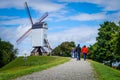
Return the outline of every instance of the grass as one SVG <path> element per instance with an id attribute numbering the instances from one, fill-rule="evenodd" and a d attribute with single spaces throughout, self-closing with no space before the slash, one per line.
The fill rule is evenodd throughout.
<path id="1" fill-rule="evenodd" d="M 61 64 L 70 60 L 69 58 L 62 57 L 58 57 L 44 56 L 31 56 L 29 57 L 28 57 L 26 61 L 22 58 L 24 57 L 20 57 L 16 59 L 7 65 L 0 69 L 0 80 L 10 80 L 24 75 L 33 73 L 34 72 L 35 72 L 47 69 L 54 66 Z"/>
<path id="2" fill-rule="evenodd" d="M 88 60 L 92 63 L 91 64 L 94 69 L 96 74 L 95 75 L 97 76 L 98 80 L 120 80 L 120 71 L 112 68 L 108 66 L 106 66 L 100 63 L 94 61 Z"/>

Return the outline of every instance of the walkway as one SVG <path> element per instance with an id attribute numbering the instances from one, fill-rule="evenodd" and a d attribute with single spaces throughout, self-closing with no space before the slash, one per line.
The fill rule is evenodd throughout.
<path id="1" fill-rule="evenodd" d="M 32 74 L 15 79 L 18 80 L 96 80 L 94 77 L 93 71 L 91 66 L 90 65 L 88 61 L 83 61 L 85 60 L 78 61 L 75 59 L 71 59 L 70 61 L 61 65 L 45 70 L 44 70 L 40 72 L 36 72 Z"/>

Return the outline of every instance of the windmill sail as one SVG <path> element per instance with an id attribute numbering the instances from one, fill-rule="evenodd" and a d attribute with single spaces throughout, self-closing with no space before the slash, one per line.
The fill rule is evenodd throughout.
<path id="1" fill-rule="evenodd" d="M 16 40 L 17 44 L 18 44 L 28 36 L 31 30 L 31 28 L 27 30 L 17 41 Z"/>
<path id="2" fill-rule="evenodd" d="M 47 11 L 39 20 L 39 24 L 42 20 L 44 20 L 48 15 Z"/>
<path id="3" fill-rule="evenodd" d="M 18 44 L 28 36 L 30 31 L 31 31 L 32 28 L 29 29 L 16 41 L 17 43 Z M 27 11 L 31 24 L 32 26 L 33 24 L 32 17 L 31 17 L 29 8 L 28 7 L 27 2 L 25 2 L 25 7 Z"/>
<path id="4" fill-rule="evenodd" d="M 29 8 L 28 7 L 27 2 L 25 2 L 25 7 L 27 11 L 31 24 L 33 25 L 32 17 L 31 17 Z"/>

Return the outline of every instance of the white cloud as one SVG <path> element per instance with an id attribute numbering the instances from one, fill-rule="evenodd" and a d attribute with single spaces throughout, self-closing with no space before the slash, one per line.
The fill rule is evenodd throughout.
<path id="1" fill-rule="evenodd" d="M 59 0 L 59 2 L 71 2 L 69 3 L 74 2 L 82 2 L 95 3 L 101 3 L 102 0 Z"/>
<path id="2" fill-rule="evenodd" d="M 6 20 L 19 18 L 18 16 L 0 16 L 1 21 L 2 20 Z"/>
<path id="3" fill-rule="evenodd" d="M 19 34 L 16 35 L 17 37 L 18 38 L 22 36 L 27 30 L 31 28 L 31 26 L 29 25 L 22 25 L 17 28 L 17 33 Z"/>
<path id="4" fill-rule="evenodd" d="M 3 25 L 19 25 L 22 24 L 20 25 L 29 24 L 27 23 L 31 24 L 30 23 L 29 18 L 15 18 L 17 19 L 4 20 L 0 21 L 0 24 Z"/>
<path id="5" fill-rule="evenodd" d="M 69 3 L 74 2 L 78 2 L 85 3 L 83 2 L 89 3 L 96 4 L 101 7 L 103 7 L 104 12 L 105 11 L 109 11 L 120 10 L 119 4 L 120 6 L 119 2 L 120 4 L 120 0 L 106 0 L 108 1 L 104 0 L 58 0 L 61 2 L 71 2 Z"/>
<path id="6" fill-rule="evenodd" d="M 51 33 L 48 34 L 48 38 L 50 42 L 50 45 L 51 43 L 53 47 L 54 47 L 61 43 L 61 42 L 68 41 L 75 41 L 77 43 L 92 44 L 96 41 L 97 32 L 98 32 L 97 28 L 95 27 L 93 28 L 89 26 L 81 26 L 79 27 L 75 27 L 67 29 L 62 31 Z"/>
<path id="7" fill-rule="evenodd" d="M 97 13 L 93 14 L 81 13 L 83 14 L 79 14 L 74 16 L 69 17 L 70 20 L 73 20 L 84 21 L 97 20 L 101 20 L 105 19 L 105 13 Z"/>
<path id="8" fill-rule="evenodd" d="M 61 21 L 66 19 L 66 14 L 69 13 L 67 10 L 61 10 L 59 11 L 50 13 L 47 19 L 49 21 Z M 69 17 L 69 16 L 68 15 L 68 17 Z"/>
<path id="9" fill-rule="evenodd" d="M 17 43 L 17 47 L 19 50 L 19 54 L 20 52 L 19 56 L 24 55 L 24 53 L 27 53 L 29 56 L 32 49 L 31 40 L 31 30 L 28 35 L 23 39 L 22 40 L 18 45 Z M 17 34 L 15 36 L 18 38 L 16 40 L 20 38 L 28 29 L 30 29 L 31 26 L 27 25 L 23 25 L 18 27 L 17 28 Z M 24 46 L 23 47 L 23 45 L 24 45 Z"/>
<path id="10" fill-rule="evenodd" d="M 112 14 L 108 14 L 106 17 L 106 20 L 116 22 L 114 23 L 118 23 L 120 20 L 120 11 Z"/>
<path id="11" fill-rule="evenodd" d="M 107 17 L 106 12 L 101 12 L 103 13 L 95 13 L 91 14 L 85 13 L 81 13 L 73 15 L 68 15 L 66 18 L 66 14 L 53 13 L 49 16 L 47 20 L 53 22 L 51 21 L 57 22 L 61 21 L 70 20 L 83 21 L 90 21 L 99 20 L 97 21 L 102 20 L 103 20 Z"/>
<path id="12" fill-rule="evenodd" d="M 120 6 L 119 2 L 120 4 L 120 0 L 113 0 L 105 1 L 103 0 L 99 5 L 105 8 L 102 10 L 107 11 L 109 11 L 120 10 L 119 4 Z"/>
<path id="13" fill-rule="evenodd" d="M 20 0 L 22 1 L 16 0 L 10 0 L 6 1 L 4 0 L 0 0 L 1 6 L 0 4 L 0 8 L 15 8 L 19 9 L 24 8 L 24 5 L 23 5 L 26 0 Z"/>
<path id="14" fill-rule="evenodd" d="M 31 0 L 29 3 L 29 7 L 30 5 L 33 9 L 44 12 L 51 12 L 58 11 L 64 8 L 65 6 L 65 4 L 61 4 L 50 2 L 49 0 L 45 1 L 44 0 L 40 1 L 42 0 L 33 1 Z"/>
<path id="15" fill-rule="evenodd" d="M 12 27 L 13 28 L 9 27 L 0 27 L 0 38 L 2 38 L 2 40 L 9 41 L 14 45 L 17 43 L 15 43 L 16 41 L 14 40 L 18 39 L 16 37 L 16 31 L 17 33 L 16 29 L 18 28 Z"/>
<path id="16" fill-rule="evenodd" d="M 24 7 L 24 2 L 28 2 L 28 6 L 35 10 L 43 12 L 52 12 L 60 10 L 66 6 L 64 4 L 60 4 L 52 2 L 48 0 L 44 1 L 45 0 L 20 0 L 22 1 L 18 0 L 8 0 L 10 1 L 1 0 L 0 3 L 1 3 L 0 8 L 13 8 L 20 9 L 24 9 L 25 5 Z"/>
<path id="17" fill-rule="evenodd" d="M 99 20 L 108 21 L 112 21 L 117 23 L 120 19 L 120 11 L 113 13 L 110 14 L 106 12 L 94 13 L 90 14 L 86 13 L 81 13 L 74 15 L 70 15 L 66 17 L 67 16 L 62 14 L 56 13 L 52 13 L 52 15 L 47 18 L 47 20 L 52 22 L 52 21 L 56 22 L 68 20 L 72 20 L 75 21 L 73 20 L 78 21 L 101 21 Z"/>
<path id="18" fill-rule="evenodd" d="M 16 49 L 17 48 L 21 50 L 19 50 L 20 54 L 23 53 L 25 53 L 26 51 L 30 52 L 27 50 L 30 49 L 32 47 L 28 45 L 30 45 L 30 36 L 29 36 L 20 43 L 22 44 L 17 45 L 16 42 L 17 39 L 24 33 L 29 29 L 29 26 L 23 25 L 16 27 L 0 27 L 0 38 L 2 38 L 2 40 L 8 41 L 12 43 Z M 23 47 L 23 45 L 24 45 L 24 46 Z M 28 48 L 28 49 L 27 49 L 27 48 Z"/>
<path id="19" fill-rule="evenodd" d="M 0 16 L 1 20 L 0 21 L 0 25 L 26 25 L 24 24 L 31 25 L 32 27 L 29 17 L 27 18 L 21 18 L 17 16 L 11 16 L 13 17 L 9 16 Z M 38 18 L 32 18 L 33 22 L 33 23 L 38 22 Z M 26 15 L 27 15 L 27 14 L 26 13 Z"/>

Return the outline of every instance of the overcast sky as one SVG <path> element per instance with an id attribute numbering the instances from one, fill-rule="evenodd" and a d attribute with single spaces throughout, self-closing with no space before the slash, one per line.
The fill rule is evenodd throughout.
<path id="1" fill-rule="evenodd" d="M 24 3 L 25 1 L 27 2 L 30 9 L 31 15 L 34 23 L 38 21 L 39 21 L 40 17 L 46 12 L 48 12 L 49 15 L 47 16 L 45 20 L 48 24 L 48 39 L 51 46 L 53 48 L 57 46 L 62 42 L 67 41 L 73 41 L 77 44 L 80 43 L 82 48 L 83 45 L 87 45 L 88 46 L 94 44 L 96 41 L 97 34 L 98 32 L 99 24 L 101 24 L 105 21 L 114 21 L 116 24 L 120 19 L 120 9 L 119 4 L 120 6 L 120 0 L 4 0 L 0 0 L 0 38 L 2 38 L 2 40 L 9 41 L 17 48 L 19 49 L 19 55 L 24 55 L 24 53 L 27 53 L 29 55 L 32 49 L 31 40 L 31 34 L 26 38 L 18 45 L 16 44 L 16 40 L 25 32 L 31 27 L 31 24 L 26 11 L 25 8 Z"/>

